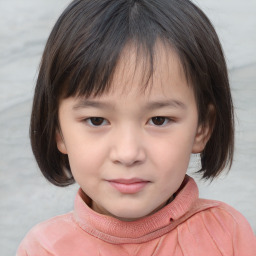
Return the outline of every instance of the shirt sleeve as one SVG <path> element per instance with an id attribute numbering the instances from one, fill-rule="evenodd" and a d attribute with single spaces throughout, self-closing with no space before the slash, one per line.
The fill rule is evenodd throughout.
<path id="1" fill-rule="evenodd" d="M 233 256 L 256 256 L 256 237 L 251 227 L 245 217 L 239 212 L 231 207 L 227 205 L 223 204 L 219 209 L 214 209 L 215 213 L 215 217 L 221 222 L 232 235 Z"/>
<path id="2" fill-rule="evenodd" d="M 234 256 L 245 255 L 252 256 L 256 256 L 256 238 L 251 227 L 247 221 L 242 214 L 238 213 L 237 212 L 236 217 L 235 216 L 236 221 L 234 225 L 234 237 L 233 241 L 234 251 Z"/>
<path id="3" fill-rule="evenodd" d="M 41 240 L 40 235 L 35 231 L 37 230 L 35 226 L 25 237 L 20 244 L 17 251 L 16 256 L 51 256 L 55 255 L 45 249 L 43 245 L 44 244 Z"/>

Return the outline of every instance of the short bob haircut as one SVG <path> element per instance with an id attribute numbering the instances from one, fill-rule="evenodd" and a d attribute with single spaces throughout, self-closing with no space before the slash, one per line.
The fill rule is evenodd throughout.
<path id="1" fill-rule="evenodd" d="M 201 167 L 199 171 L 205 179 L 214 178 L 227 167 L 230 169 L 233 160 L 234 142 L 234 128 L 233 107 L 226 64 L 222 49 L 217 35 L 210 21 L 200 9 L 188 0 L 74 0 L 64 11 L 53 28 L 48 40 L 43 54 L 35 90 L 31 119 L 30 134 L 32 149 L 38 164 L 45 177 L 54 184 L 60 186 L 66 186 L 75 182 L 71 172 L 67 155 L 62 154 L 58 151 L 56 143 L 56 132 L 59 128 L 58 123 L 58 109 L 60 100 L 72 96 L 80 96 L 84 97 L 95 96 L 105 93 L 111 87 L 111 79 L 125 46 L 131 43 L 143 52 L 151 67 L 149 71 L 152 76 L 154 61 L 154 54 L 157 39 L 171 47 L 178 55 L 185 74 L 193 89 L 197 104 L 200 124 L 210 122 L 212 129 L 212 134 L 201 155 Z M 209 112 L 209 105 L 214 106 L 214 114 Z"/>

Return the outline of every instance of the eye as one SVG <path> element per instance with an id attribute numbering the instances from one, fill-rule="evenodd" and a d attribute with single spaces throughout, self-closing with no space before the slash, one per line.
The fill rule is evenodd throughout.
<path id="1" fill-rule="evenodd" d="M 170 119 L 166 117 L 160 116 L 155 116 L 157 117 L 153 117 L 149 120 L 149 124 L 151 125 L 158 126 L 162 126 L 167 125 L 170 121 Z"/>
<path id="2" fill-rule="evenodd" d="M 101 126 L 108 124 L 108 121 L 105 119 L 101 117 L 92 117 L 85 119 L 86 123 L 89 123 L 87 124 L 94 127 Z"/>

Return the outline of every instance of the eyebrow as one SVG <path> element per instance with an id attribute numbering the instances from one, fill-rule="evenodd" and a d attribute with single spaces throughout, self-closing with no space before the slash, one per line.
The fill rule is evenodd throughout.
<path id="1" fill-rule="evenodd" d="M 154 101 L 147 104 L 146 107 L 147 110 L 153 110 L 161 108 L 165 108 L 169 107 L 174 108 L 180 108 L 185 110 L 187 108 L 186 104 L 181 101 L 172 99 L 170 100 L 166 100 Z"/>
<path id="2" fill-rule="evenodd" d="M 106 109 L 110 109 L 115 108 L 113 107 L 115 106 L 110 103 L 97 101 L 91 100 L 80 100 L 78 103 L 73 106 L 73 110 L 79 109 L 82 108 L 93 108 Z"/>
<path id="3" fill-rule="evenodd" d="M 153 110 L 157 109 L 170 107 L 173 108 L 178 108 L 185 109 L 187 108 L 186 104 L 178 100 L 170 99 L 172 100 L 165 100 L 153 101 L 146 104 L 145 109 L 146 110 Z M 80 100 L 78 103 L 73 106 L 73 110 L 75 110 L 83 108 L 89 108 L 108 109 L 114 109 L 115 107 L 113 103 L 109 102 L 104 102 L 93 100 Z"/>

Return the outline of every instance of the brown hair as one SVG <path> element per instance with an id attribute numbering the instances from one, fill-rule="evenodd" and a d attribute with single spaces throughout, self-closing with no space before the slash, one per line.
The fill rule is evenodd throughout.
<path id="1" fill-rule="evenodd" d="M 66 9 L 56 23 L 49 37 L 43 54 L 35 91 L 31 120 L 30 133 L 32 149 L 38 164 L 45 177 L 54 184 L 60 186 L 65 186 L 74 183 L 67 155 L 61 154 L 57 149 L 55 135 L 58 128 L 58 107 L 60 97 L 100 95 L 109 89 L 114 71 L 123 49 L 129 42 L 133 42 L 137 47 L 142 49 L 149 58 L 151 67 L 153 67 L 154 48 L 158 39 L 170 45 L 177 53 L 180 58 L 186 77 L 191 81 L 197 102 L 199 115 L 199 122 L 204 123 L 209 119 L 209 105 L 214 106 L 215 114 L 212 118 L 212 134 L 201 156 L 202 167 L 200 171 L 204 179 L 214 178 L 227 166 L 231 166 L 234 148 L 234 131 L 233 108 L 225 59 L 218 37 L 211 23 L 203 12 L 188 0 L 74 0 Z"/>

